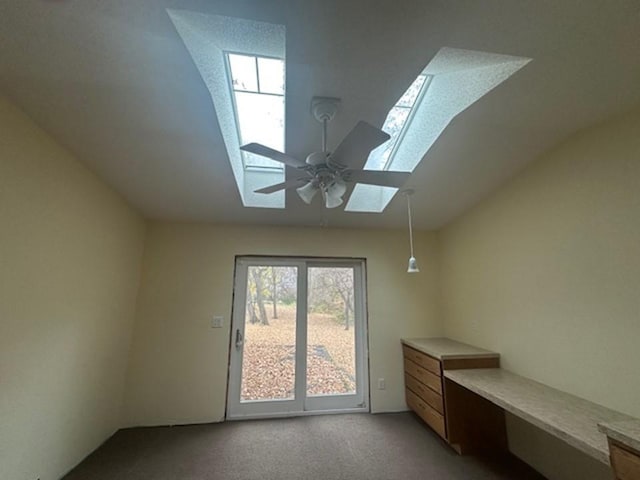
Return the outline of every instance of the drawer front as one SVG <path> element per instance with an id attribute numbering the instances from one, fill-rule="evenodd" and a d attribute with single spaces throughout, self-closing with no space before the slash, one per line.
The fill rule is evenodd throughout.
<path id="1" fill-rule="evenodd" d="M 440 377 L 421 367 L 409 359 L 405 357 L 404 362 L 405 368 L 405 372 L 409 374 L 442 396 L 442 386 Z"/>
<path id="2" fill-rule="evenodd" d="M 405 383 L 406 387 L 427 403 L 430 406 L 441 414 L 444 414 L 443 401 L 443 397 L 434 391 L 421 383 L 413 377 L 405 373 Z"/>
<path id="3" fill-rule="evenodd" d="M 432 428 L 442 437 L 446 439 L 444 417 L 428 405 L 412 392 L 406 388 L 406 398 L 408 406 L 414 411 Z"/>
<path id="4" fill-rule="evenodd" d="M 618 447 L 614 445 L 610 445 L 610 451 L 612 464 L 617 478 L 621 480 L 640 480 L 640 457 L 632 453 Z"/>
<path id="5" fill-rule="evenodd" d="M 404 356 L 423 368 L 430 371 L 438 376 L 442 376 L 441 375 L 440 361 L 433 358 L 425 354 L 407 346 L 403 344 L 403 352 Z"/>

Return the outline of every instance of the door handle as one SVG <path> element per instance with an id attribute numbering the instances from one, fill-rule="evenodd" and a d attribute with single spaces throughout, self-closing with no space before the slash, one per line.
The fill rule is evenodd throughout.
<path id="1" fill-rule="evenodd" d="M 237 329 L 236 332 L 236 336 L 235 345 L 237 350 L 240 350 L 243 345 L 244 342 L 242 332 L 241 334 L 240 329 Z"/>

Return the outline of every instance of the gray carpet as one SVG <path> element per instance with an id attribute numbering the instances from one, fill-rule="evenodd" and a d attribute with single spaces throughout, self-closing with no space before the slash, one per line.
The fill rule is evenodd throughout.
<path id="1" fill-rule="evenodd" d="M 287 419 L 231 422 L 216 424 L 170 427 L 122 429 L 65 477 L 66 480 L 92 479 L 146 480 L 267 480 L 308 479 L 338 480 L 405 479 L 466 479 L 483 480 L 506 479 L 544 479 L 540 475 L 512 457 L 499 460 L 457 455 L 443 441 L 411 413 L 375 415 L 365 414 L 316 416 Z"/>

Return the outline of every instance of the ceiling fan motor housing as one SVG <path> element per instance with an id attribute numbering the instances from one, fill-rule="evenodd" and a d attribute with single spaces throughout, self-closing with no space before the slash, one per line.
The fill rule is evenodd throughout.
<path id="1" fill-rule="evenodd" d="M 329 156 L 327 152 L 314 152 L 307 156 L 306 160 L 306 164 L 316 166 L 325 164 L 327 161 L 328 156 Z"/>

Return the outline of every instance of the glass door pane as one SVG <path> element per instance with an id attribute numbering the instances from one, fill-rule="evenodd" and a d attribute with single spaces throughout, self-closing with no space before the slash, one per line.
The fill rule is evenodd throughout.
<path id="1" fill-rule="evenodd" d="M 354 271 L 354 267 L 320 267 L 314 266 L 308 268 L 307 338 L 307 367 L 306 392 L 308 397 L 319 396 L 352 395 L 356 394 L 356 340 Z"/>
<path id="2" fill-rule="evenodd" d="M 297 283 L 298 272 L 295 266 L 252 265 L 247 267 L 246 294 L 241 380 L 240 403 L 261 401 L 292 400 L 295 396 Z"/>

